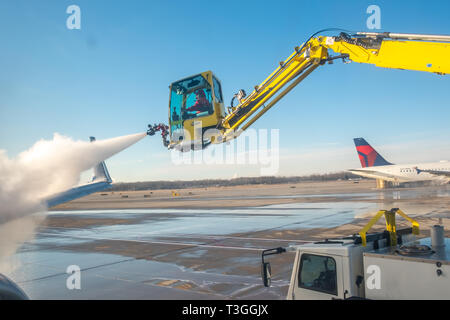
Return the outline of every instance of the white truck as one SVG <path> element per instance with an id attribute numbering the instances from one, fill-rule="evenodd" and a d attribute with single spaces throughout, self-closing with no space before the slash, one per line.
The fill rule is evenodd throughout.
<path id="1" fill-rule="evenodd" d="M 270 286 L 271 278 L 271 270 L 270 263 L 265 261 L 266 256 L 291 251 L 296 252 L 287 299 L 291 300 L 342 299 L 450 299 L 450 239 L 444 237 L 444 230 L 440 224 L 431 228 L 431 237 L 417 240 L 413 234 L 414 228 L 407 228 L 396 231 L 394 218 L 394 228 L 380 233 L 353 235 L 353 236 L 307 244 L 264 250 L 262 256 L 262 278 L 265 286 Z M 389 213 L 396 213 L 393 208 Z M 388 230 L 390 226 L 387 222 Z"/>

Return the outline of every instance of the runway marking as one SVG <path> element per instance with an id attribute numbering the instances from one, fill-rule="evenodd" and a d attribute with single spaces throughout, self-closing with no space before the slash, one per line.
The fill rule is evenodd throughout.
<path id="1" fill-rule="evenodd" d="M 231 236 L 213 235 L 198 235 L 192 234 L 170 235 L 151 235 L 150 233 L 140 232 L 128 232 L 125 230 L 119 230 L 115 232 L 127 233 L 129 235 L 147 235 L 152 237 L 171 238 L 178 238 L 213 239 L 223 239 L 244 240 L 267 241 L 292 242 L 310 243 L 312 241 L 308 240 L 290 239 L 268 238 L 246 237 Z M 91 231 L 94 233 L 102 233 L 97 230 L 77 228 L 63 227 L 40 227 L 43 229 L 58 229 L 80 231 L 80 230 L 87 231 Z"/>
<path id="2" fill-rule="evenodd" d="M 262 238 L 244 237 L 240 237 L 234 236 L 236 237 L 230 236 L 200 236 L 192 235 L 192 238 L 203 239 L 201 238 L 210 239 L 226 239 L 245 240 L 266 241 L 270 241 L 291 242 L 296 242 L 309 243 L 312 241 L 304 240 L 288 239 L 268 238 Z M 178 236 L 166 236 L 162 235 L 159 237 L 171 237 L 175 238 Z M 179 237 L 183 237 L 187 238 L 190 236 L 188 235 L 187 234 Z M 146 233 L 141 233 L 144 234 Z"/>
<path id="3" fill-rule="evenodd" d="M 149 241 L 129 239 L 111 238 L 90 237 L 82 236 L 71 236 L 59 235 L 48 233 L 38 233 L 40 234 L 53 237 L 60 237 L 80 239 L 96 240 L 119 241 L 133 242 L 151 244 L 155 244 L 174 245 L 179 246 L 200 247 L 210 248 L 223 249 L 239 250 L 256 251 L 262 251 L 267 248 L 254 248 L 246 247 L 226 246 L 222 246 L 203 244 L 184 243 L 180 242 L 156 241 Z"/>

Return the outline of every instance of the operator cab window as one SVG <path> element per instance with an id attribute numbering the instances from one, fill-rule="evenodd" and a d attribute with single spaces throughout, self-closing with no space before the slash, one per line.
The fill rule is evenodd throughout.
<path id="1" fill-rule="evenodd" d="M 170 104 L 170 125 L 171 131 L 172 133 L 179 129 L 183 129 L 183 125 L 181 117 L 181 108 L 183 99 L 183 95 L 178 94 L 176 91 L 172 89 L 171 93 Z"/>
<path id="2" fill-rule="evenodd" d="M 185 102 L 184 114 L 183 119 L 190 119 L 208 115 L 212 113 L 212 103 L 211 88 L 201 88 L 193 91 L 189 93 L 185 96 L 186 101 Z"/>
<path id="3" fill-rule="evenodd" d="M 171 88 L 170 117 L 172 122 L 176 123 L 176 126 L 182 126 L 182 121 L 205 116 L 213 114 L 212 97 L 211 86 L 201 74 L 193 77 L 176 82 L 172 84 Z"/>
<path id="4" fill-rule="evenodd" d="M 298 286 L 301 288 L 337 295 L 337 282 L 336 261 L 331 257 L 314 255 L 304 253 L 301 257 Z"/>
<path id="5" fill-rule="evenodd" d="M 222 95 L 222 91 L 220 83 L 215 77 L 213 77 L 214 91 L 215 98 L 218 103 L 222 103 L 223 101 Z"/>

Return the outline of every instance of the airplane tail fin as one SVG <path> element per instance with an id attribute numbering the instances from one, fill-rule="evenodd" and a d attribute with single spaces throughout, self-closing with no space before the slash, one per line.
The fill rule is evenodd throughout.
<path id="1" fill-rule="evenodd" d="M 112 180 L 109 174 L 108 170 L 104 161 L 103 161 L 99 163 L 93 168 L 94 170 L 94 175 L 91 182 L 106 181 L 104 182 L 112 183 Z M 93 142 L 95 141 L 95 137 L 90 136 L 90 141 Z"/>
<path id="2" fill-rule="evenodd" d="M 375 166 L 379 166 L 392 165 L 392 163 L 388 162 L 363 138 L 355 138 L 354 141 L 356 148 L 361 164 L 363 168 Z"/>

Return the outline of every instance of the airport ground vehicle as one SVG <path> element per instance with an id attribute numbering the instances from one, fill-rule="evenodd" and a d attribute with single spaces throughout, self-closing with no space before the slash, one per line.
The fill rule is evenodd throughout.
<path id="1" fill-rule="evenodd" d="M 318 34 L 339 29 L 325 29 L 314 34 L 285 60 L 279 63 L 279 67 L 273 72 L 247 96 L 243 89 L 234 95 L 229 108 L 225 108 L 220 80 L 212 72 L 208 71 L 173 82 L 170 86 L 169 115 L 169 134 L 163 135 L 164 145 L 182 151 L 186 151 L 203 149 L 212 143 L 221 143 L 237 137 L 317 68 L 327 62 L 331 64 L 335 59 L 341 59 L 345 62 L 354 62 L 372 64 L 378 67 L 422 71 L 443 75 L 450 73 L 450 36 L 411 34 L 360 32 L 353 34 L 342 32 L 337 36 L 317 36 Z M 151 127 L 148 134 L 155 134 Z M 332 56 L 330 52 L 336 52 L 337 56 Z M 239 102 L 233 105 L 235 99 Z"/>
<path id="2" fill-rule="evenodd" d="M 265 261 L 264 257 L 289 251 L 296 252 L 287 299 L 396 299 L 450 299 L 450 239 L 445 239 L 443 227 L 439 225 L 433 226 L 431 233 L 431 237 L 415 241 L 413 236 L 418 233 L 418 224 L 398 209 L 381 210 L 366 226 L 359 235 L 284 248 L 277 248 L 265 250 L 262 255 L 262 278 L 265 286 L 270 286 L 271 272 L 270 263 Z M 367 230 L 384 214 L 386 219 L 386 232 L 366 234 Z M 413 223 L 412 228 L 396 230 L 395 217 L 397 213 L 402 215 Z"/>

